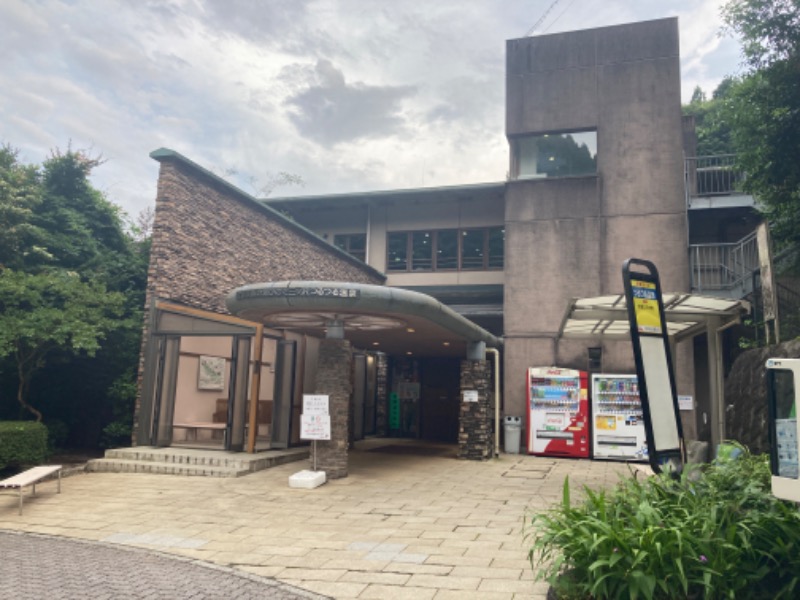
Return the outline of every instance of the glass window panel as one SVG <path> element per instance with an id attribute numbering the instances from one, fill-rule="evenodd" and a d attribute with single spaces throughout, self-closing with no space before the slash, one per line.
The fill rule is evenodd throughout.
<path id="1" fill-rule="evenodd" d="M 387 271 L 404 271 L 408 270 L 407 241 L 408 237 L 408 233 L 389 233 L 387 247 Z"/>
<path id="2" fill-rule="evenodd" d="M 346 251 L 347 249 L 347 235 L 337 234 L 334 237 L 334 245 L 339 248 Z"/>
<path id="3" fill-rule="evenodd" d="M 489 253 L 488 260 L 488 268 L 503 268 L 504 264 L 504 229 L 500 228 L 495 229 L 490 229 L 488 233 L 488 249 Z"/>
<path id="4" fill-rule="evenodd" d="M 569 133 L 556 133 L 518 137 L 513 144 L 516 158 L 516 176 L 521 179 L 528 178 L 561 177 L 596 174 L 597 170 L 597 136 L 595 130 Z"/>
<path id="5" fill-rule="evenodd" d="M 444 230 L 437 232 L 436 245 L 436 270 L 458 269 L 458 230 Z"/>
<path id="6" fill-rule="evenodd" d="M 412 269 L 416 271 L 421 270 L 431 270 L 433 265 L 433 236 L 431 232 L 425 232 L 421 231 L 412 233 Z"/>
<path id="7" fill-rule="evenodd" d="M 364 251 L 366 247 L 366 234 L 353 234 L 349 236 L 349 242 L 348 249 L 351 251 Z"/>
<path id="8" fill-rule="evenodd" d="M 484 268 L 484 230 L 468 230 L 462 232 L 461 269 L 477 269 Z"/>

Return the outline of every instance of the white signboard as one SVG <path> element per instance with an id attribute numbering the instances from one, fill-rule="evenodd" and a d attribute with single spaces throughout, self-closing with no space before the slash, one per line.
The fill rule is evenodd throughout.
<path id="1" fill-rule="evenodd" d="M 300 438 L 306 440 L 331 440 L 331 427 L 330 416 L 326 414 L 301 414 L 301 425 Z"/>
<path id="2" fill-rule="evenodd" d="M 303 415 L 329 415 L 329 395 L 313 394 L 303 394 Z"/>
<path id="3" fill-rule="evenodd" d="M 688 395 L 679 395 L 678 398 L 679 409 L 682 411 L 689 411 L 694 410 L 694 406 L 693 397 Z"/>
<path id="4" fill-rule="evenodd" d="M 476 390 L 464 390 L 463 393 L 463 402 L 478 402 L 479 398 L 478 391 Z"/>

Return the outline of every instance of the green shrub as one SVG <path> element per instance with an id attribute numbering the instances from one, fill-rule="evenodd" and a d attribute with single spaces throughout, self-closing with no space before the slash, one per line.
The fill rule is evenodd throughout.
<path id="1" fill-rule="evenodd" d="M 131 445 L 131 424 L 127 421 L 113 421 L 103 428 L 100 443 L 100 447 L 106 449 L 123 447 L 127 447 Z"/>
<path id="2" fill-rule="evenodd" d="M 45 462 L 48 453 L 47 442 L 47 429 L 43 424 L 35 422 L 19 421 L 0 422 L 0 469 L 30 465 L 36 465 Z"/>
<path id="3" fill-rule="evenodd" d="M 770 492 L 770 472 L 766 455 L 754 456 L 745 450 L 737 460 L 723 460 L 687 471 L 679 481 L 662 474 L 641 481 L 634 477 L 625 479 L 609 492 L 585 490 L 587 498 L 576 506 L 571 502 L 569 482 L 565 480 L 562 503 L 547 512 L 533 516 L 528 520 L 529 557 L 539 579 L 546 579 L 560 598 L 590 599 L 615 598 L 671 599 L 676 598 L 796 598 L 800 593 L 800 514 L 795 506 L 775 498 Z"/>

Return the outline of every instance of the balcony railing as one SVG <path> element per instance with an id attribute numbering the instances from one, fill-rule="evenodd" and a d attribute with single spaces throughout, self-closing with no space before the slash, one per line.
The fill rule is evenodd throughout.
<path id="1" fill-rule="evenodd" d="M 697 244 L 689 246 L 692 292 L 720 294 L 739 298 L 752 291 L 753 283 L 753 272 L 759 269 L 759 258 L 755 232 L 734 243 L 706 244 Z"/>
<path id="2" fill-rule="evenodd" d="M 731 195 L 742 195 L 741 185 L 745 178 L 744 172 L 738 169 L 735 164 L 736 154 L 725 154 L 709 156 L 687 157 L 685 161 L 685 182 L 687 201 L 693 198 Z"/>

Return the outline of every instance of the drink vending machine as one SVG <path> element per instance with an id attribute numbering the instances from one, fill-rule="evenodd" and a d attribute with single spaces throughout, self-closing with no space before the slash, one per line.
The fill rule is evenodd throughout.
<path id="1" fill-rule="evenodd" d="M 582 371 L 552 367 L 528 368 L 526 387 L 528 404 L 527 417 L 528 453 L 532 454 L 588 458 L 590 454 L 589 429 L 588 374 Z"/>
<path id="2" fill-rule="evenodd" d="M 617 459 L 648 462 L 648 452 L 642 405 L 639 395 L 637 375 L 592 374 L 592 382 L 593 458 L 598 459 Z"/>

